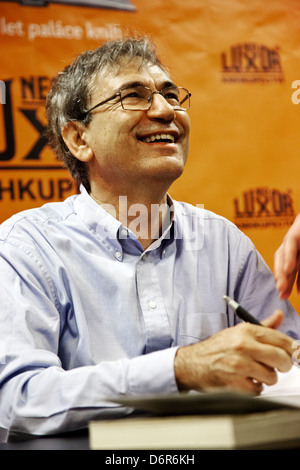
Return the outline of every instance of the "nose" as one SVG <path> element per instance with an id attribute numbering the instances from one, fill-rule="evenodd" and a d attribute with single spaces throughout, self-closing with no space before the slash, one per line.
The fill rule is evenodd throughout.
<path id="1" fill-rule="evenodd" d="M 156 91 L 152 92 L 152 101 L 151 106 L 147 111 L 148 118 L 153 119 L 159 119 L 167 121 L 172 121 L 175 117 L 175 111 L 173 107 L 167 101 L 162 95 L 159 91 Z"/>

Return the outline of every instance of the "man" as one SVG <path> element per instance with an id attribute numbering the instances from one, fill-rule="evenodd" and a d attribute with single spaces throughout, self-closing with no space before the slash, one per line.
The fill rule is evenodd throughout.
<path id="1" fill-rule="evenodd" d="M 274 272 L 276 280 L 276 284 L 281 298 L 286 299 L 289 297 L 292 291 L 294 283 L 296 280 L 297 289 L 300 294 L 300 278 L 299 274 L 300 268 L 300 215 L 298 215 L 290 229 L 288 231 L 281 245 L 275 253 L 274 264 Z"/>
<path id="2" fill-rule="evenodd" d="M 128 413 L 111 400 L 127 394 L 172 393 L 181 390 L 203 390 L 215 387 L 228 387 L 248 392 L 260 393 L 264 384 L 276 384 L 276 371 L 288 371 L 292 364 L 292 338 L 299 338 L 300 320 L 289 303 L 278 299 L 273 276 L 249 240 L 233 224 L 210 212 L 170 199 L 168 188 L 182 173 L 188 156 L 190 125 L 188 113 L 190 95 L 188 91 L 177 87 L 157 57 L 154 47 L 144 39 L 127 39 L 107 43 L 99 49 L 82 54 L 56 78 L 47 101 L 50 143 L 81 186 L 81 194 L 14 216 L 1 226 L 0 296 L 1 300 L 0 331 L 0 424 L 4 440 L 16 433 L 42 435 L 85 427 L 90 419 L 109 417 Z M 238 323 L 234 313 L 226 309 L 223 294 L 234 297 L 270 328 Z"/>

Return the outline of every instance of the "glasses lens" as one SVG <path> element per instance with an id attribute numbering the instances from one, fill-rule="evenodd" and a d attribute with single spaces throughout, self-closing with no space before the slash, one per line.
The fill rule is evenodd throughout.
<path id="1" fill-rule="evenodd" d="M 185 88 L 180 88 L 180 103 L 181 109 L 186 110 L 188 110 L 190 106 L 190 97 L 191 95 L 188 90 L 184 89 Z"/>
<path id="2" fill-rule="evenodd" d="M 142 86 L 138 86 L 133 88 L 128 88 L 121 90 L 120 95 L 121 100 L 123 109 L 128 110 L 148 110 L 151 105 L 151 90 Z"/>
<path id="3" fill-rule="evenodd" d="M 183 88 L 171 87 L 162 91 L 162 93 L 167 102 L 175 109 L 178 110 L 185 110 L 189 109 L 189 92 L 185 89 Z"/>
<path id="4" fill-rule="evenodd" d="M 147 110 L 151 107 L 152 101 L 152 97 L 153 93 L 149 88 L 142 86 L 136 86 L 138 87 L 127 88 L 120 91 L 120 95 L 122 106 L 124 110 Z M 187 90 L 183 88 L 179 88 L 174 86 L 175 87 L 168 87 L 159 92 L 172 107 L 176 110 L 188 110 L 190 105 L 190 94 Z"/>

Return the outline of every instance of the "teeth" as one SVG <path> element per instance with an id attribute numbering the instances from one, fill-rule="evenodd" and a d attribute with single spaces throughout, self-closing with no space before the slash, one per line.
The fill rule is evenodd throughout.
<path id="1" fill-rule="evenodd" d="M 150 136 L 144 138 L 143 141 L 147 143 L 154 142 L 154 141 L 167 140 L 171 141 L 173 144 L 175 141 L 175 139 L 173 135 L 169 134 L 158 134 Z"/>

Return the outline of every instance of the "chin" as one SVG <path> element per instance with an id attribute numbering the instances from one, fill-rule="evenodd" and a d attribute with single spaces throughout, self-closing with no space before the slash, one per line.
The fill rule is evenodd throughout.
<path id="1" fill-rule="evenodd" d="M 156 176 L 157 180 L 163 180 L 161 181 L 169 180 L 171 183 L 181 176 L 184 170 L 184 162 L 173 157 L 165 157 L 163 162 L 162 160 L 159 165 L 155 165 L 155 167 L 152 167 L 152 174 Z"/>

